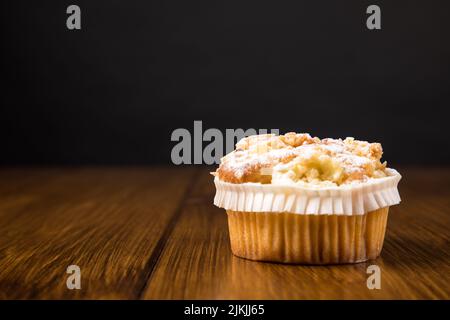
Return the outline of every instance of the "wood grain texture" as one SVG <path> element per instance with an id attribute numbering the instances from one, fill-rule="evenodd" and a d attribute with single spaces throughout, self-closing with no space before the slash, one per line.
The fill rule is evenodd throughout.
<path id="1" fill-rule="evenodd" d="M 198 183 L 194 194 L 184 208 L 179 221 L 167 243 L 158 263 L 148 282 L 144 297 L 150 299 L 374 299 L 448 299 L 450 295 L 450 254 L 449 250 L 450 232 L 450 169 L 431 169 L 427 170 L 410 168 L 401 171 L 404 177 L 400 185 L 402 204 L 391 208 L 384 248 L 380 258 L 375 260 L 353 265 L 315 266 L 304 266 L 254 262 L 233 256 L 230 249 L 225 211 L 214 207 L 212 201 L 214 190 L 211 177 L 204 173 Z M 366 269 L 370 264 L 377 264 L 381 269 L 381 290 L 369 290 L 366 285 L 367 278 Z"/>
<path id="2" fill-rule="evenodd" d="M 147 168 L 126 169 L 114 168 L 97 169 L 17 169 L 1 170 L 0 175 L 0 297 L 6 299 L 100 298 L 138 298 L 152 267 L 152 257 L 166 228 L 170 223 L 187 188 L 193 172 L 187 169 Z M 81 268 L 82 290 L 68 290 L 66 286 L 66 267 L 74 263 Z"/>
<path id="3" fill-rule="evenodd" d="M 353 265 L 317 266 L 302 266 L 255 262 L 233 256 L 230 249 L 226 212 L 212 205 L 214 187 L 207 169 L 150 167 L 146 168 L 70 168 L 0 169 L 0 299 L 89 299 L 104 298 L 137 299 L 373 299 L 448 299 L 450 295 L 449 277 L 450 271 L 450 168 L 406 168 L 401 171 L 403 179 L 400 183 L 401 205 L 391 207 L 384 247 L 380 259 Z M 82 274 L 82 290 L 68 290 L 66 286 L 66 267 L 71 264 L 80 265 Z M 368 290 L 366 284 L 366 267 L 376 263 L 382 270 L 382 290 Z"/>

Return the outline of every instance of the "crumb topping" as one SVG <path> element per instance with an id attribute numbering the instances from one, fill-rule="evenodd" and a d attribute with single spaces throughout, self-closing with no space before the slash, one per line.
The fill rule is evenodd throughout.
<path id="1" fill-rule="evenodd" d="M 382 149 L 381 144 L 356 140 L 350 137 L 343 140 L 330 138 L 320 139 L 305 133 L 295 133 L 291 132 L 279 136 L 272 134 L 256 135 L 244 138 L 236 144 L 236 149 L 222 158 L 220 166 L 214 174 L 223 181 L 235 183 L 253 182 L 279 184 L 311 184 L 319 186 L 336 186 L 353 183 L 359 183 L 374 178 L 386 177 L 386 162 L 381 163 Z"/>

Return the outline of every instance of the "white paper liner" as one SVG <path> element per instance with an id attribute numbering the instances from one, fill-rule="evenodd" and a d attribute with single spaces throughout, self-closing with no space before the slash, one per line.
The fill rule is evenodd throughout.
<path id="1" fill-rule="evenodd" d="M 233 184 L 221 181 L 216 177 L 214 181 L 216 188 L 216 194 L 214 200 L 214 205 L 228 210 L 250 212 L 287 212 L 299 214 L 326 214 L 349 215 L 361 215 L 374 210 L 397 204 L 401 201 L 397 188 L 401 176 L 395 169 L 385 169 L 389 176 L 370 180 L 359 184 L 320 188 L 308 187 L 297 185 L 279 185 L 252 183 Z"/>

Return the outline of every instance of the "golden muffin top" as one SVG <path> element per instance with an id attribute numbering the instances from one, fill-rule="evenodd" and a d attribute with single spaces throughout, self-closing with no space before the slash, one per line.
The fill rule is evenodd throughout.
<path id="1" fill-rule="evenodd" d="M 360 141 L 350 137 L 343 140 L 330 138 L 320 139 L 305 133 L 298 133 L 290 132 L 283 135 L 266 134 L 250 136 L 242 139 L 236 145 L 236 149 L 222 158 L 221 163 L 214 175 L 223 181 L 233 183 L 243 183 L 250 182 L 268 184 L 304 184 L 322 186 L 336 186 L 367 181 L 369 179 L 386 177 L 386 162 L 381 163 L 382 147 L 380 143 L 370 143 L 366 141 Z"/>

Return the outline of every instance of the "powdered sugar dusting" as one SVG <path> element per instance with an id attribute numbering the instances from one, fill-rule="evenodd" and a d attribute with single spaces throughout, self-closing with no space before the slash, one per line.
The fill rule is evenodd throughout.
<path id="1" fill-rule="evenodd" d="M 218 170 L 220 175 L 221 170 L 233 174 L 239 181 L 250 175 L 258 174 L 263 176 L 271 175 L 270 183 L 275 184 L 288 181 L 294 183 L 307 183 L 321 185 L 338 185 L 365 181 L 370 178 L 384 177 L 385 165 L 380 162 L 382 151 L 381 145 L 377 143 L 369 143 L 365 141 L 359 141 L 352 138 L 340 139 L 325 139 L 313 138 L 308 134 L 289 133 L 284 135 L 278 136 L 272 134 L 247 137 L 237 143 L 237 149 L 224 157 Z"/>

